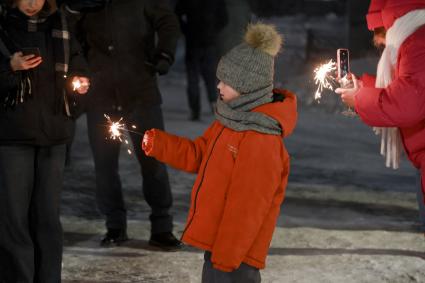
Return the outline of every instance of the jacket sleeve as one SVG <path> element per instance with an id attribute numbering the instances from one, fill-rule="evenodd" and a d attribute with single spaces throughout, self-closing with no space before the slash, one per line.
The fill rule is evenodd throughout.
<path id="1" fill-rule="evenodd" d="M 161 130 L 155 129 L 153 135 L 154 135 L 152 149 L 148 154 L 148 155 L 177 169 L 192 173 L 197 173 L 201 164 L 203 158 L 206 151 L 211 132 L 212 127 L 209 127 L 203 135 L 192 141 L 192 140 L 167 133 Z"/>
<path id="2" fill-rule="evenodd" d="M 215 242 L 212 249 L 212 261 L 214 268 L 227 272 L 237 269 L 247 254 L 254 242 L 260 230 L 269 211 L 275 196 L 282 181 L 283 172 L 282 153 L 283 149 L 280 138 L 274 136 L 248 132 L 241 143 L 235 164 L 230 185 L 227 195 L 224 211 Z"/>
<path id="3" fill-rule="evenodd" d="M 10 59 L 5 57 L 6 56 L 1 55 L 0 62 L 0 90 L 2 94 L 2 97 L 6 95 L 8 91 L 18 86 L 19 79 L 19 75 L 18 72 L 13 72 L 10 65 Z"/>
<path id="4" fill-rule="evenodd" d="M 165 0 L 152 0 L 147 3 L 145 11 L 147 18 L 150 22 L 158 36 L 158 41 L 156 45 L 156 49 L 160 52 L 164 52 L 170 56 L 174 59 L 177 43 L 180 33 L 179 22 L 175 13 L 174 12 Z"/>
<path id="5" fill-rule="evenodd" d="M 364 73 L 360 78 L 360 79 L 363 83 L 363 86 L 366 87 L 375 87 L 376 80 L 376 76 L 368 74 L 369 73 Z"/>
<path id="6" fill-rule="evenodd" d="M 72 78 L 75 76 L 86 77 L 90 78 L 90 73 L 88 64 L 81 47 L 80 43 L 77 39 L 76 34 L 76 27 L 70 27 L 70 49 L 69 70 L 68 79 L 66 82 L 66 87 L 68 99 L 71 103 L 70 104 L 71 111 L 73 117 L 77 118 L 84 112 L 88 100 L 87 96 L 91 94 L 89 93 L 82 95 L 78 94 L 72 90 Z"/>
<path id="7" fill-rule="evenodd" d="M 355 109 L 363 121 L 370 126 L 395 127 L 408 127 L 416 124 L 425 119 L 425 68 L 422 67 L 425 63 L 425 42 L 422 38 L 422 43 L 413 39 L 401 46 L 398 70 L 399 75 L 387 88 L 383 89 L 368 87 L 361 88 L 356 96 L 355 103 Z"/>

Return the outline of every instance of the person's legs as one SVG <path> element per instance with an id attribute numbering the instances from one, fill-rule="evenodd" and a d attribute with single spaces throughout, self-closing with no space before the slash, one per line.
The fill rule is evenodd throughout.
<path id="1" fill-rule="evenodd" d="M 187 87 L 187 93 L 188 97 L 189 107 L 191 111 L 191 120 L 199 120 L 201 108 L 200 97 L 199 77 L 200 75 L 200 58 L 199 51 L 197 48 L 186 45 L 185 64 L 186 62 Z"/>
<path id="2" fill-rule="evenodd" d="M 34 169 L 35 147 L 31 146 L 0 146 L 0 282 L 33 282 L 34 276 L 34 250 L 33 243 L 29 229 L 29 210 L 34 184 Z"/>
<path id="3" fill-rule="evenodd" d="M 172 197 L 167 170 L 164 164 L 151 157 L 146 156 L 141 148 L 140 143 L 143 136 L 131 132 L 131 136 L 134 147 L 134 151 L 141 166 L 141 171 L 143 178 L 143 190 L 144 196 L 152 211 L 150 216 L 151 226 L 151 233 L 155 234 L 167 232 L 171 232 L 173 228 L 172 221 L 172 217 L 169 213 L 172 203 Z M 164 129 L 164 126 L 161 107 L 159 104 L 147 107 L 138 107 L 127 119 L 127 126 L 130 130 L 133 124 L 137 127 L 136 131 L 142 134 L 147 130 L 154 128 L 160 129 Z"/>
<path id="4" fill-rule="evenodd" d="M 30 228 L 34 245 L 35 275 L 34 282 L 45 283 L 55 283 L 60 282 L 61 278 L 62 250 L 63 239 L 62 232 L 62 227 L 60 221 L 60 198 L 63 182 L 63 176 L 66 154 L 66 145 L 56 145 L 58 146 L 42 147 L 38 148 L 35 158 L 35 185 L 31 201 L 30 214 Z"/>
<path id="5" fill-rule="evenodd" d="M 217 55 L 216 46 L 210 46 L 205 48 L 203 54 L 201 62 L 201 71 L 206 87 L 208 98 L 209 104 L 210 102 L 212 112 L 215 113 L 215 106 L 217 98 L 217 86 L 218 82 L 216 76 L 216 72 L 218 60 Z"/>
<path id="6" fill-rule="evenodd" d="M 425 175 L 423 172 L 422 174 L 422 178 L 420 172 L 418 172 L 417 183 L 417 198 L 419 210 L 419 215 L 421 223 L 421 230 L 424 234 L 425 232 L 425 203 L 424 205 L 425 199 L 424 191 L 425 185 Z"/>
<path id="7" fill-rule="evenodd" d="M 241 264 L 239 268 L 231 272 L 224 272 L 214 268 L 211 261 L 211 253 L 207 251 L 204 255 L 204 263 L 202 273 L 202 283 L 261 283 L 261 275 L 259 269 L 255 268 L 244 263 Z"/>
<path id="8" fill-rule="evenodd" d="M 106 138 L 109 137 L 108 128 L 102 111 L 92 110 L 87 113 L 88 134 L 95 165 L 96 179 L 96 199 L 99 210 L 106 216 L 106 225 L 107 229 L 121 229 L 125 230 L 127 226 L 126 221 L 126 211 L 122 193 L 120 177 L 119 176 L 119 155 L 120 145 L 119 141 L 114 141 Z"/>

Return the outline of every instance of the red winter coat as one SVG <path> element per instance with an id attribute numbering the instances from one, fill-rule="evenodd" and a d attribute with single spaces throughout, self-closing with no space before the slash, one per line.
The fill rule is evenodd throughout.
<path id="1" fill-rule="evenodd" d="M 171 135 L 156 129 L 152 130 L 153 144 L 147 154 L 178 169 L 198 174 L 192 190 L 190 208 L 186 227 L 181 239 L 187 244 L 212 252 L 212 262 L 215 268 L 228 272 L 237 269 L 242 262 L 258 268 L 264 268 L 266 258 L 285 192 L 289 170 L 289 157 L 281 138 L 289 135 L 294 129 L 297 117 L 295 96 L 288 92 L 282 92 L 286 97 L 283 102 L 268 103 L 257 108 L 252 111 L 263 113 L 278 120 L 283 130 L 283 136 L 262 134 L 254 131 L 246 131 L 238 132 L 226 127 L 216 121 L 208 128 L 204 134 L 193 141 L 188 139 Z"/>
<path id="2" fill-rule="evenodd" d="M 367 124 L 371 126 L 382 127 L 398 127 L 400 130 L 404 147 L 408 157 L 417 168 L 421 170 L 422 176 L 422 188 L 425 193 L 425 66 L 425 26 L 422 26 L 406 39 L 400 47 L 393 80 L 389 86 L 385 89 L 375 88 L 368 83 L 356 94 L 355 108 L 361 119 Z M 385 9 L 382 12 L 384 18 Z"/>

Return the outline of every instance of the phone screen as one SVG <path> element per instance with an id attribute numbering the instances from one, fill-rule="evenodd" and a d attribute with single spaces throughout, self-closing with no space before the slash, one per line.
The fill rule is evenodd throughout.
<path id="1" fill-rule="evenodd" d="M 350 72 L 349 63 L 349 53 L 348 49 L 338 49 L 337 53 L 338 63 L 338 76 L 339 78 L 343 78 Z"/>
<path id="2" fill-rule="evenodd" d="M 40 51 L 38 47 L 24 47 L 23 49 L 22 47 L 22 52 L 24 56 L 31 55 L 35 55 L 37 57 L 41 56 Z"/>

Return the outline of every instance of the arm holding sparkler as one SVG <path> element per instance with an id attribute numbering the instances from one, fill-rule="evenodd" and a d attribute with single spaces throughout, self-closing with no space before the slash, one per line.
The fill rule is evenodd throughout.
<path id="1" fill-rule="evenodd" d="M 76 38 L 75 33 L 71 32 L 70 50 L 70 54 L 69 69 L 68 77 L 65 82 L 66 86 L 68 100 L 71 102 L 69 106 L 71 112 L 74 117 L 78 117 L 82 113 L 84 112 L 84 108 L 85 100 L 84 96 L 88 93 L 90 86 L 90 80 L 89 78 L 90 74 L 88 64 L 85 58 L 80 44 Z"/>
<path id="2" fill-rule="evenodd" d="M 201 164 L 202 160 L 207 148 L 209 137 L 212 128 L 218 124 L 214 123 L 204 134 L 193 141 L 187 138 L 176 136 L 157 129 L 153 129 L 146 131 L 141 145 L 146 155 L 153 157 L 160 161 L 168 164 L 174 168 L 192 173 L 197 173 Z"/>

